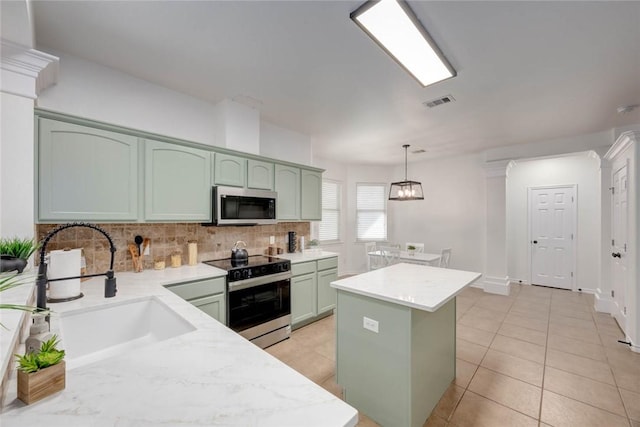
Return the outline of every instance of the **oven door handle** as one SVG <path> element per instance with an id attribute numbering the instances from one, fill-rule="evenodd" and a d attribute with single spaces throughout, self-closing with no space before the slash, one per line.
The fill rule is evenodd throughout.
<path id="1" fill-rule="evenodd" d="M 228 291 L 231 292 L 258 286 L 275 282 L 285 280 L 291 279 L 291 272 L 285 272 L 256 277 L 228 283 Z"/>

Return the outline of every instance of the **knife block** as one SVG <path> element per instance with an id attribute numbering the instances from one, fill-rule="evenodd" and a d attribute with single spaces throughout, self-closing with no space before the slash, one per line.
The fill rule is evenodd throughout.
<path id="1" fill-rule="evenodd" d="M 293 254 L 296 250 L 296 232 L 291 231 L 289 232 L 288 233 L 288 252 Z"/>

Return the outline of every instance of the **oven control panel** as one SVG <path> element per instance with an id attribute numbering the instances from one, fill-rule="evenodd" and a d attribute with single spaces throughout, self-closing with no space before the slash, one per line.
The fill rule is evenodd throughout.
<path id="1" fill-rule="evenodd" d="M 263 265 L 241 267 L 233 269 L 228 272 L 228 281 L 231 282 L 243 280 L 285 272 L 290 271 L 290 261 L 286 260 Z"/>

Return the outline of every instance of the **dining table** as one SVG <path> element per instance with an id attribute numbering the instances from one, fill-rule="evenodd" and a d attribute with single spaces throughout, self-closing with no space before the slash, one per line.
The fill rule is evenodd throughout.
<path id="1" fill-rule="evenodd" d="M 399 261 L 417 264 L 428 265 L 434 266 L 439 262 L 441 255 L 437 254 L 421 252 L 413 252 L 405 251 L 401 250 L 399 254 Z M 379 257 L 383 256 L 383 252 L 380 250 L 375 250 L 377 251 L 368 252 L 368 257 Z"/>

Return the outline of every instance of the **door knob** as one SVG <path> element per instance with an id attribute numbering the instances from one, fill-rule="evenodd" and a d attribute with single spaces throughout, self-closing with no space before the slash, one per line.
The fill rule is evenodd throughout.
<path id="1" fill-rule="evenodd" d="M 621 257 L 621 253 L 619 252 L 617 253 L 612 253 L 612 257 L 622 258 Z"/>
<path id="2" fill-rule="evenodd" d="M 536 244 L 539 242 L 537 240 L 532 240 L 534 241 L 531 243 Z"/>

